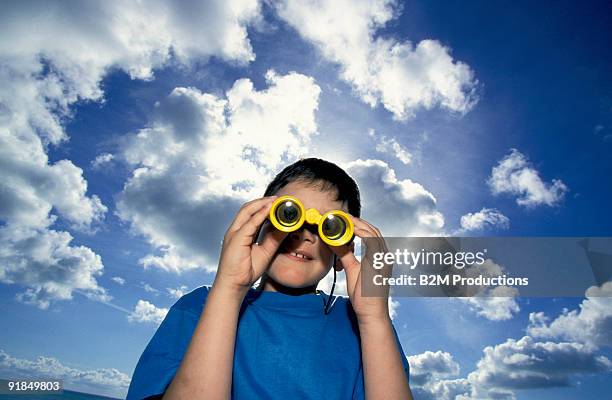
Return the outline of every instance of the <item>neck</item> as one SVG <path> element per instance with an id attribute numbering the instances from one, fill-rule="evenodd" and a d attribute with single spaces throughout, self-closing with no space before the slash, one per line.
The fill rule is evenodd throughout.
<path id="1" fill-rule="evenodd" d="M 275 281 L 271 278 L 268 275 L 264 274 L 260 283 L 257 288 L 257 290 L 278 292 L 289 295 L 296 296 L 307 294 L 312 294 L 316 293 L 316 285 L 306 287 L 302 288 L 294 288 L 283 285 Z"/>

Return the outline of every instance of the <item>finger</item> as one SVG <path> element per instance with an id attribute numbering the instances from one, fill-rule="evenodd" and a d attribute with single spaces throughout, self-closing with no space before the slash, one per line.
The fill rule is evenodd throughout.
<path id="1" fill-rule="evenodd" d="M 363 219 L 359 218 L 360 222 L 361 222 L 369 227 L 372 231 L 376 233 L 376 235 L 382 237 L 382 234 L 379 229 L 367 221 Z"/>
<path id="2" fill-rule="evenodd" d="M 374 245 L 382 251 L 387 251 L 386 243 L 382 234 L 379 229 L 374 226 L 365 220 L 357 217 L 352 217 L 354 221 L 355 229 L 355 234 L 362 238 L 367 238 L 367 240 L 371 246 Z"/>
<path id="3" fill-rule="evenodd" d="M 378 229 L 368 222 L 367 221 L 357 217 L 351 216 L 352 219 L 354 224 L 355 228 L 359 228 L 367 230 L 373 234 L 372 236 L 382 236 L 382 235 Z"/>
<path id="4" fill-rule="evenodd" d="M 368 227 L 359 226 L 355 226 L 355 234 L 361 238 L 366 237 L 366 238 L 370 237 L 372 238 L 377 237 L 377 236 L 374 231 L 373 231 Z"/>
<path id="5" fill-rule="evenodd" d="M 254 243 L 255 236 L 258 232 L 260 227 L 267 217 L 272 203 L 268 202 L 260 209 L 251 216 L 235 233 L 235 237 L 241 245 L 246 246 L 250 246 Z"/>
<path id="6" fill-rule="evenodd" d="M 371 226 L 367 224 L 362 220 L 356 217 L 351 216 L 355 230 L 355 235 L 361 237 L 374 237 L 378 236 L 376 232 L 373 230 Z"/>
<path id="7" fill-rule="evenodd" d="M 381 275 L 384 277 L 391 277 L 392 273 L 393 265 L 385 265 L 380 269 L 374 270 L 372 261 L 373 253 L 378 252 L 388 253 L 388 249 L 384 237 L 379 229 L 364 219 L 352 217 L 355 227 L 355 234 L 359 237 L 367 239 L 361 243 L 365 247 L 365 254 L 362 258 L 360 271 L 355 284 L 355 291 L 361 294 L 361 283 L 362 279 L 369 279 L 375 275 Z M 388 298 L 390 289 L 388 285 L 374 288 L 374 293 L 377 293 L 379 296 Z"/>
<path id="8" fill-rule="evenodd" d="M 236 215 L 229 228 L 228 227 L 228 232 L 235 232 L 241 228 L 253 215 L 269 204 L 271 204 L 278 196 L 269 196 L 267 197 L 259 198 L 248 202 L 243 205 Z"/>
<path id="9" fill-rule="evenodd" d="M 338 247 L 330 246 L 330 247 L 334 253 L 338 256 L 340 262 L 341 262 L 346 275 L 347 285 L 350 289 L 354 288 L 359 276 L 361 265 L 359 261 L 355 256 L 351 248 L 347 244 L 342 246 L 336 246 Z"/>
<path id="10" fill-rule="evenodd" d="M 366 228 L 360 227 L 355 227 L 355 235 L 366 240 L 361 243 L 365 243 L 366 251 L 368 251 L 368 247 L 377 249 L 380 251 L 386 251 L 387 248 L 383 238 L 379 236 L 366 225 Z"/>
<path id="11" fill-rule="evenodd" d="M 387 253 L 388 249 L 385 241 L 383 237 L 376 234 L 381 232 L 374 232 L 375 227 L 363 220 L 362 220 L 359 228 L 356 228 L 356 232 L 357 236 L 364 238 L 361 245 L 365 247 L 364 257 L 362 259 L 362 269 L 367 268 L 369 272 L 373 268 L 372 261 L 373 253 Z M 392 272 L 392 265 L 385 265 L 384 267 L 377 271 L 377 274 L 387 277 L 391 276 Z"/>
<path id="12" fill-rule="evenodd" d="M 277 230 L 272 227 L 272 229 L 268 229 L 264 228 L 263 237 L 260 244 L 253 246 L 252 255 L 253 268 L 256 274 L 262 274 L 269 265 L 281 244 L 288 234 L 288 233 Z"/>

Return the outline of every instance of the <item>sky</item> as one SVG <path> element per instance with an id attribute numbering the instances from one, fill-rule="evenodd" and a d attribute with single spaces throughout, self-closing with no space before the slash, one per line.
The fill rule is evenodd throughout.
<path id="1" fill-rule="evenodd" d="M 336 162 L 357 180 L 362 192 L 363 216 L 388 236 L 612 236 L 611 197 L 612 148 L 611 9 L 609 2 L 536 2 L 341 0 L 335 2 L 279 0 L 218 0 L 175 2 L 157 0 L 145 3 L 112 1 L 4 1 L 0 20 L 0 306 L 4 321 L 0 333 L 0 376 L 54 376 L 65 380 L 65 388 L 124 398 L 137 360 L 167 311 L 181 295 L 213 281 L 222 235 L 241 203 L 261 196 L 268 181 L 285 166 L 301 157 L 315 156 Z M 486 299 L 393 298 L 389 309 L 411 368 L 411 384 L 416 399 L 601 399 L 608 393 L 612 369 L 612 282 L 590 288 L 582 298 L 536 298 L 514 297 Z M 327 291 L 332 283 L 329 276 L 319 286 Z M 347 291 L 340 276 L 339 292 Z"/>

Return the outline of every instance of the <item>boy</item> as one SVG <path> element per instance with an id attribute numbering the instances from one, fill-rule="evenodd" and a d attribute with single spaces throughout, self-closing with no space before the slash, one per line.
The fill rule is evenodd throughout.
<path id="1" fill-rule="evenodd" d="M 336 164 L 309 157 L 284 168 L 269 185 L 263 197 L 242 206 L 225 234 L 217 273 L 212 287 L 203 286 L 182 297 L 172 307 L 140 358 L 132 379 L 127 399 L 159 398 L 176 399 L 412 399 L 408 383 L 408 364 L 388 314 L 388 297 L 361 297 L 360 264 L 355 257 L 353 243 L 333 248 L 324 243 L 313 228 L 307 224 L 298 230 L 287 234 L 275 229 L 267 220 L 273 200 L 280 196 L 291 195 L 299 199 L 306 209 L 315 208 L 322 214 L 331 210 L 343 210 L 351 215 L 357 237 L 383 237 L 378 230 L 360 217 L 360 199 L 357 184 Z M 332 268 L 345 271 L 349 298 L 329 296 L 315 289 Z M 261 277 L 257 290 L 251 287 Z"/>

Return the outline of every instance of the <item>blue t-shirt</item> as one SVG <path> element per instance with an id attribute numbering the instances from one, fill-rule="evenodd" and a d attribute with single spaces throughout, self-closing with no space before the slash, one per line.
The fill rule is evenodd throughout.
<path id="1" fill-rule="evenodd" d="M 324 315 L 322 302 L 330 297 L 325 294 L 287 295 L 283 293 L 250 289 L 241 306 L 235 348 L 232 387 L 232 400 L 255 399 L 364 399 L 364 387 L 359 334 L 356 318 L 348 298 L 335 295 L 329 314 Z M 169 312 L 142 354 L 135 369 L 127 396 L 128 400 L 145 398 L 163 394 L 176 373 L 194 332 L 210 287 L 202 286 L 183 296 L 170 308 Z M 394 328 L 396 339 L 407 377 L 409 366 Z"/>

